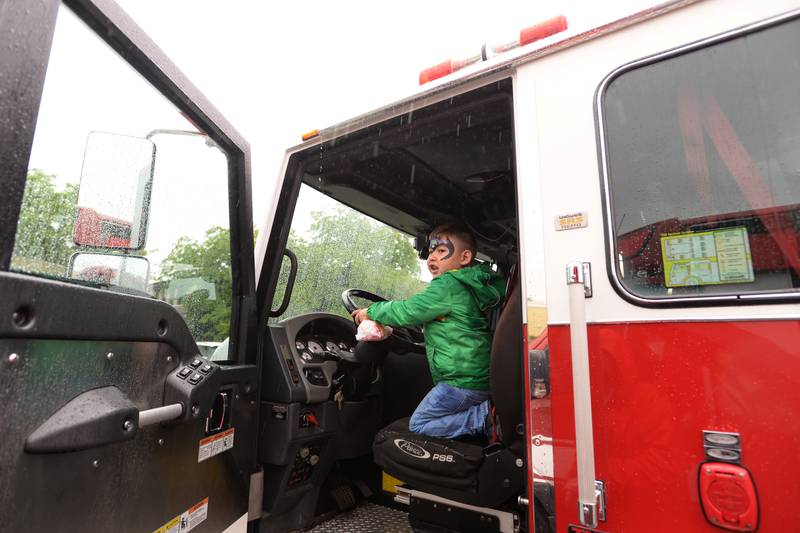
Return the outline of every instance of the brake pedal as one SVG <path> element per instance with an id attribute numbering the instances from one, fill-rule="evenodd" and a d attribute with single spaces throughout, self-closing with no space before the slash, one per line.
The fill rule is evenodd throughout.
<path id="1" fill-rule="evenodd" d="M 353 489 L 348 485 L 341 485 L 330 491 L 330 495 L 341 512 L 356 507 L 357 501 Z"/>

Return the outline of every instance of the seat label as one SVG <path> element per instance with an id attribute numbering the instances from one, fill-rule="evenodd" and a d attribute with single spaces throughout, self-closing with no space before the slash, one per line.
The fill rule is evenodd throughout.
<path id="1" fill-rule="evenodd" d="M 406 454 L 419 459 L 427 459 L 431 457 L 430 453 L 418 444 L 403 439 L 394 439 L 394 443 L 396 447 Z"/>

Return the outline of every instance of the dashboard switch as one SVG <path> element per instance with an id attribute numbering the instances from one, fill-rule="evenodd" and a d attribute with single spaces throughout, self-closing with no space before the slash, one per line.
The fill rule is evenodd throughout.
<path id="1" fill-rule="evenodd" d="M 192 372 L 192 369 L 189 367 L 184 367 L 184 368 L 180 370 L 177 374 L 178 378 L 184 379 L 189 376 Z"/>
<path id="2" fill-rule="evenodd" d="M 203 361 L 199 359 L 195 359 L 188 365 L 195 369 L 199 367 L 203 364 Z"/>

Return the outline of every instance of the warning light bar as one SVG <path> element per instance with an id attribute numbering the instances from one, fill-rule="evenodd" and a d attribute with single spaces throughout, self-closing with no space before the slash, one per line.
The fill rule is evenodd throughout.
<path id="1" fill-rule="evenodd" d="M 521 30 L 520 29 L 519 39 L 496 47 L 490 47 L 486 45 L 482 46 L 481 54 L 460 60 L 448 60 L 431 67 L 420 72 L 419 79 L 419 85 L 423 85 L 431 81 L 441 78 L 472 64 L 487 60 L 497 55 L 551 36 L 564 31 L 569 27 L 565 16 L 561 15 Z"/>

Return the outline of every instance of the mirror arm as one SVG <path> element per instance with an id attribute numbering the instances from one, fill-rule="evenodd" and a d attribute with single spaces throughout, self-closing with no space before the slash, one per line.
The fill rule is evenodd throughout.
<path id="1" fill-rule="evenodd" d="M 292 293 L 298 268 L 298 264 L 296 255 L 292 251 L 287 248 L 284 252 L 284 255 L 288 257 L 290 261 L 290 269 L 289 276 L 281 305 L 277 310 L 271 310 L 269 314 L 270 317 L 277 317 L 283 314 L 288 307 L 291 294 Z"/>

